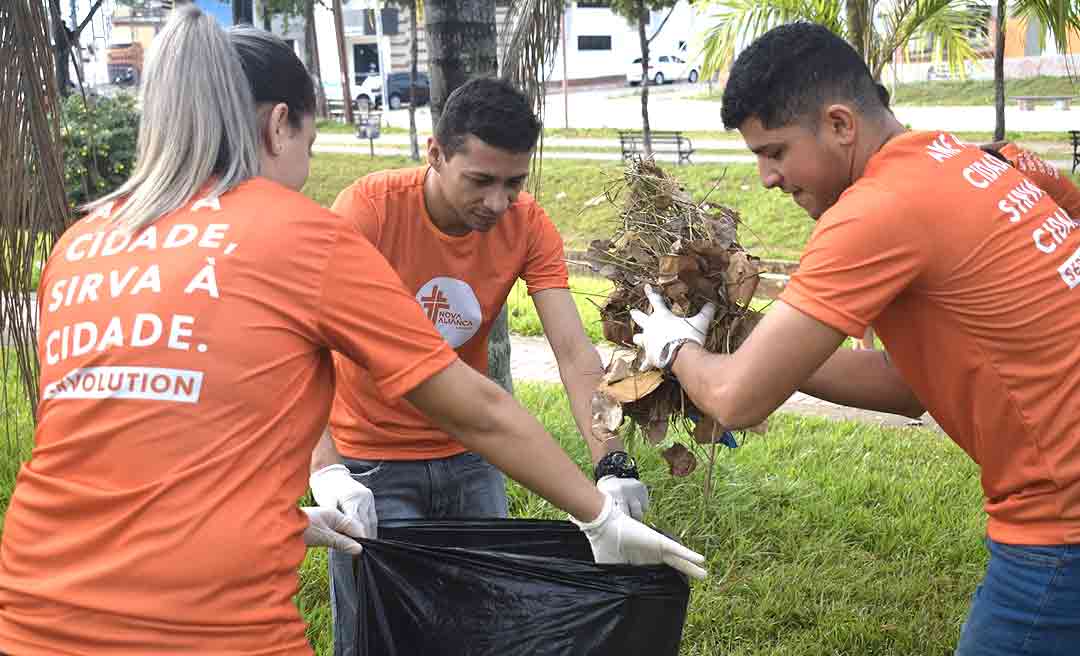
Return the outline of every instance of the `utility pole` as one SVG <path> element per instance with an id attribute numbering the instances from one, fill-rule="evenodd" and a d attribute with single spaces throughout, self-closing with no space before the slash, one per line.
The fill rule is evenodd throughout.
<path id="1" fill-rule="evenodd" d="M 562 67 L 563 71 L 562 80 L 562 87 L 564 110 L 564 128 L 569 130 L 568 106 L 568 77 L 569 75 L 567 63 L 568 59 L 567 50 L 566 19 L 566 12 L 568 9 L 564 7 L 561 17 L 561 35 Z"/>
<path id="2" fill-rule="evenodd" d="M 378 0 L 374 0 L 374 15 L 377 44 L 377 56 L 382 94 L 383 111 L 389 111 L 389 90 L 387 84 L 387 72 L 384 64 L 383 45 L 383 23 L 382 10 Z"/>

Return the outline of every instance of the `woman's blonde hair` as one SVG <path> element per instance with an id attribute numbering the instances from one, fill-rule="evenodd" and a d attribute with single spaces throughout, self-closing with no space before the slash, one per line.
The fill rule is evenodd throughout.
<path id="1" fill-rule="evenodd" d="M 84 206 L 87 212 L 120 198 L 125 201 L 110 219 L 135 231 L 182 207 L 211 182 L 206 195 L 217 197 L 259 173 L 260 138 L 257 104 L 268 102 L 288 103 L 292 125 L 299 125 L 300 114 L 314 111 L 314 88 L 301 62 L 283 41 L 269 33 L 246 26 L 223 31 L 212 17 L 191 4 L 177 7 L 163 30 L 156 36 L 147 56 L 140 94 L 141 108 L 136 162 L 131 177 L 117 190 Z"/>

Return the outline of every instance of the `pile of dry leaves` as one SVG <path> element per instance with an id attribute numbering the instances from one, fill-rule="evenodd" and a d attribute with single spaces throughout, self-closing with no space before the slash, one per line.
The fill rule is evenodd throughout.
<path id="1" fill-rule="evenodd" d="M 762 315 L 748 308 L 759 279 L 759 261 L 738 244 L 739 215 L 732 209 L 693 200 L 678 181 L 666 174 L 651 160 L 634 159 L 627 165 L 623 178 L 606 191 L 607 200 L 620 206 L 620 220 L 611 238 L 591 242 L 587 261 L 597 273 L 612 281 L 614 288 L 601 309 L 604 337 L 618 346 L 592 401 L 594 435 L 603 440 L 614 436 L 628 417 L 654 446 L 667 443 L 668 430 L 673 422 L 685 424 L 698 444 L 715 444 L 724 432 L 714 421 L 698 412 L 675 378 L 658 371 L 638 372 L 643 356 L 631 340 L 636 328 L 630 316 L 631 308 L 651 312 L 644 288 L 647 283 L 660 291 L 676 316 L 695 316 L 708 301 L 718 306 L 704 346 L 712 352 L 731 353 L 745 340 Z M 687 446 L 677 441 L 662 452 L 674 476 L 686 476 L 696 468 L 698 458 Z"/>

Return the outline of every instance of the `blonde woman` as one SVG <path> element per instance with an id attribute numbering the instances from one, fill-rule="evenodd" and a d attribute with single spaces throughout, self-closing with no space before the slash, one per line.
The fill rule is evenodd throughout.
<path id="1" fill-rule="evenodd" d="M 305 546 L 328 545 L 358 553 L 364 518 L 295 505 L 307 487 L 310 456 L 327 420 L 333 389 L 332 350 L 366 366 L 387 398 L 404 397 L 487 459 L 579 520 L 600 562 L 668 563 L 699 577 L 703 558 L 624 515 L 584 477 L 534 419 L 499 388 L 457 359 L 384 260 L 354 227 L 297 193 L 307 177 L 313 130 L 313 86 L 301 63 L 280 39 L 249 27 L 223 33 L 212 19 L 190 5 L 177 10 L 150 50 L 144 80 L 137 166 L 130 180 L 115 193 L 90 205 L 88 214 L 62 237 L 42 274 L 40 306 L 41 405 L 33 455 L 20 473 L 5 521 L 0 559 L 0 651 L 9 654 L 311 654 L 294 597 Z"/>

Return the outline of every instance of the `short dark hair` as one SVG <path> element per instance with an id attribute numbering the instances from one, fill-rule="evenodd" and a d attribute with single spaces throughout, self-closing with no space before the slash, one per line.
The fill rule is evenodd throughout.
<path id="1" fill-rule="evenodd" d="M 298 128 L 304 115 L 315 114 L 316 101 L 313 80 L 293 50 L 279 37 L 269 32 L 247 25 L 238 25 L 228 31 L 229 40 L 236 51 L 249 83 L 256 103 L 285 103 L 289 110 L 289 122 L 294 128 Z"/>
<path id="2" fill-rule="evenodd" d="M 796 22 L 773 28 L 750 44 L 736 59 L 724 91 L 722 105 L 722 121 L 726 129 L 737 128 L 750 118 L 757 118 L 768 130 L 816 119 L 818 110 L 828 102 L 849 101 L 861 112 L 871 115 L 887 111 L 888 94 L 881 85 L 876 84 L 866 64 L 850 44 L 821 25 L 803 22 Z"/>
<path id="3" fill-rule="evenodd" d="M 460 150 L 467 136 L 472 135 L 491 146 L 514 153 L 528 152 L 535 146 L 540 133 L 541 125 L 525 95 L 508 81 L 490 77 L 481 77 L 470 80 L 453 91 L 447 99 L 435 130 L 435 136 L 448 157 Z"/>

